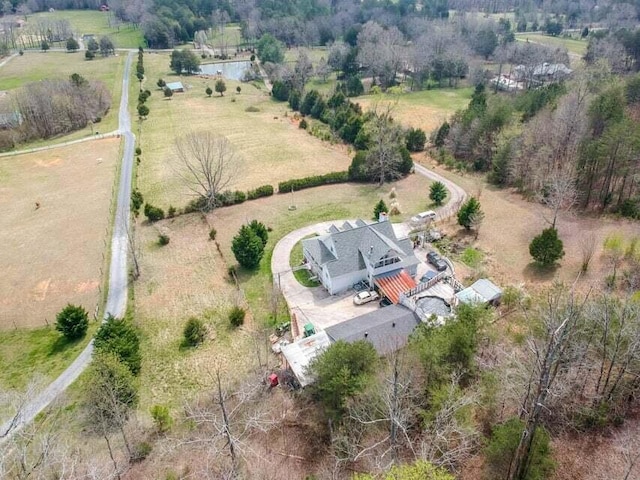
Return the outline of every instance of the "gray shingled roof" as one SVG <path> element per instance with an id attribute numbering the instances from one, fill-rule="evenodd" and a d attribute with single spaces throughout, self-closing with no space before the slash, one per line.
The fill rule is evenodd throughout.
<path id="1" fill-rule="evenodd" d="M 348 342 L 354 342 L 358 340 L 366 340 L 372 343 L 378 353 L 384 355 L 392 352 L 406 345 L 411 334 L 419 324 L 419 320 L 412 311 L 401 305 L 393 305 L 381 308 L 347 321 L 334 325 L 324 330 L 332 341 L 342 340 Z"/>
<path id="2" fill-rule="evenodd" d="M 370 262 L 375 263 L 383 257 L 391 250 L 397 251 L 403 261 L 397 266 L 406 267 L 419 263 L 413 252 L 413 246 L 409 239 L 398 240 L 396 236 L 391 223 L 387 221 L 379 222 L 368 225 L 363 220 L 358 220 L 353 224 L 346 221 L 342 226 L 342 230 L 336 232 L 332 225 L 329 235 L 303 240 L 303 245 L 319 265 L 326 265 L 330 276 L 335 277 L 361 270 L 365 268 L 364 256 L 370 259 Z M 331 247 L 335 255 L 330 252 Z"/>

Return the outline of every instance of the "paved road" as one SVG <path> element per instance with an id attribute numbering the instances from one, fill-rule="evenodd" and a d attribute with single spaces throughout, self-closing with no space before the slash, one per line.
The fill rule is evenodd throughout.
<path id="1" fill-rule="evenodd" d="M 0 68 L 4 66 L 6 64 L 11 60 L 17 56 L 18 56 L 18 53 L 14 53 L 6 58 L 4 60 L 0 61 Z"/>
<path id="2" fill-rule="evenodd" d="M 322 310 L 328 305 L 337 303 L 336 297 L 330 297 L 323 287 L 310 288 L 304 287 L 296 280 L 290 267 L 290 252 L 297 242 L 310 235 L 317 234 L 326 234 L 329 227 L 333 224 L 341 225 L 346 220 L 335 220 L 328 222 L 322 222 L 299 229 L 289 233 L 276 244 L 272 256 L 271 267 L 275 284 L 279 286 L 291 311 L 296 314 L 300 326 L 310 320 L 307 315 L 311 316 L 317 312 L 322 316 Z M 447 204 L 437 210 L 437 219 L 443 221 L 456 213 L 460 205 L 467 197 L 466 192 L 456 184 L 436 173 L 416 163 L 415 168 L 416 173 L 432 180 L 442 182 L 449 191 L 449 200 Z M 406 236 L 412 228 L 406 223 L 392 225 L 398 237 Z M 351 312 L 344 312 L 339 309 L 331 312 L 331 316 L 347 315 L 343 320 L 354 317 Z M 351 291 L 346 296 L 351 297 Z M 376 307 L 377 303 L 373 302 Z"/>
<path id="3" fill-rule="evenodd" d="M 131 122 L 128 110 L 128 98 L 129 82 L 133 52 L 129 52 L 127 59 L 124 72 L 122 93 L 119 114 L 119 129 L 124 139 L 124 147 L 118 193 L 114 228 L 111 247 L 111 261 L 109 275 L 109 285 L 106 312 L 118 317 L 124 316 L 127 298 L 127 234 L 129 227 L 129 210 L 134 148 L 135 138 L 131 131 Z M 92 340 L 71 365 L 40 394 L 28 403 L 22 410 L 11 431 L 6 433 L 10 426 L 10 421 L 0 427 L 0 442 L 5 441 L 23 426 L 29 423 L 61 393 L 78 378 L 90 362 L 93 350 Z"/>

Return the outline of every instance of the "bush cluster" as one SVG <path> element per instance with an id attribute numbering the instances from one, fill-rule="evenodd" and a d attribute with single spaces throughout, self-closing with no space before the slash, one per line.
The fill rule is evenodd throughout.
<path id="1" fill-rule="evenodd" d="M 219 206 L 229 206 L 239 204 L 244 202 L 247 198 L 246 194 L 242 191 L 225 191 L 215 195 L 216 205 Z"/>
<path id="2" fill-rule="evenodd" d="M 252 190 L 247 191 L 247 200 L 251 200 L 259 198 L 264 197 L 270 196 L 274 194 L 274 190 L 273 186 L 269 185 L 264 185 Z"/>
<path id="3" fill-rule="evenodd" d="M 150 223 L 152 223 L 164 219 L 165 215 L 164 211 L 160 208 L 154 206 L 146 202 L 144 209 L 144 214 L 147 218 Z"/>
<path id="4" fill-rule="evenodd" d="M 340 172 L 334 172 L 327 174 L 301 178 L 284 181 L 278 184 L 278 189 L 279 193 L 290 193 L 288 192 L 324 185 L 342 183 L 349 181 L 349 174 L 345 171 Z"/>
<path id="5" fill-rule="evenodd" d="M 232 327 L 236 328 L 243 325 L 246 313 L 244 309 L 238 306 L 234 306 L 231 310 L 229 314 L 229 321 Z"/>

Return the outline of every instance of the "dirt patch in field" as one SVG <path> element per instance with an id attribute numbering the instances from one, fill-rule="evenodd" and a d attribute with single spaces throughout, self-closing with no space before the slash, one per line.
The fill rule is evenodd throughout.
<path id="1" fill-rule="evenodd" d="M 445 109 L 423 105 L 413 105 L 408 103 L 396 104 L 392 101 L 377 101 L 372 98 L 366 97 L 358 97 L 355 101 L 361 105 L 365 111 L 376 107 L 381 108 L 393 107 L 393 111 L 392 115 L 398 122 L 407 127 L 419 128 L 426 132 L 431 132 L 437 128 L 446 120 L 450 117 L 453 112 L 449 109 Z"/>
<path id="2" fill-rule="evenodd" d="M 111 196 L 115 177 L 119 146 L 119 140 L 107 139 L 31 154 L 0 159 L 0 245 L 0 263 L 3 267 L 0 284 L 0 328 L 33 327 L 54 322 L 56 313 L 68 303 L 81 304 L 92 314 L 100 298 L 99 286 L 102 279 L 103 254 L 106 250 L 107 230 L 111 219 L 110 212 Z"/>
<path id="3" fill-rule="evenodd" d="M 544 219 L 550 215 L 540 204 L 527 201 L 515 191 L 498 189 L 489 185 L 479 176 L 468 174 L 461 175 L 444 169 L 432 161 L 422 161 L 424 165 L 459 184 L 471 195 L 479 196 L 485 217 L 477 240 L 473 242 L 473 233 L 469 241 L 486 254 L 484 270 L 500 284 L 548 285 L 556 279 L 571 284 L 579 274 L 582 260 L 581 245 L 585 238 L 591 236 L 595 237 L 595 251 L 589 271 L 580 277 L 580 285 L 587 287 L 591 285 L 603 286 L 604 277 L 610 273 L 608 265 L 602 254 L 602 245 L 606 236 L 618 232 L 628 239 L 640 235 L 639 223 L 610 217 L 599 217 L 562 213 L 557 220 L 558 233 L 564 244 L 565 255 L 556 269 L 541 271 L 533 265 L 529 250 L 530 241 L 550 224 Z M 452 235 L 467 236 L 453 217 L 446 223 L 445 228 Z"/>

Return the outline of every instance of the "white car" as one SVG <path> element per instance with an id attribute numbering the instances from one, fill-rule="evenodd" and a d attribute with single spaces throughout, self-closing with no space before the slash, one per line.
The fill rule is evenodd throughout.
<path id="1" fill-rule="evenodd" d="M 432 211 L 426 211 L 417 214 L 410 219 L 411 224 L 416 226 L 423 225 L 430 222 L 435 220 L 436 216 L 436 212 Z"/>
<path id="2" fill-rule="evenodd" d="M 353 299 L 355 305 L 361 305 L 379 299 L 379 294 L 374 291 L 362 291 L 355 295 Z"/>

